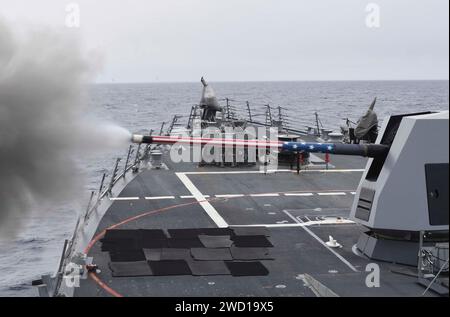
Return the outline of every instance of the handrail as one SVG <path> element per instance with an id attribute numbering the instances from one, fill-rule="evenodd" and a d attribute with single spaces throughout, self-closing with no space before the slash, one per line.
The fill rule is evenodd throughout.
<path id="1" fill-rule="evenodd" d="M 431 287 L 435 282 L 439 276 L 442 272 L 445 267 L 449 264 L 449 258 L 447 258 L 446 262 L 443 264 L 438 272 L 431 281 L 425 290 L 422 294 L 422 296 L 426 296 L 425 295 Z"/>
<path id="2" fill-rule="evenodd" d="M 100 189 L 97 195 L 97 198 L 94 204 L 88 208 L 86 213 L 84 217 L 84 223 L 87 223 L 93 214 L 97 209 L 103 199 L 111 193 L 109 192 L 113 189 L 120 179 L 125 177 L 128 172 L 138 166 L 145 158 L 143 154 L 142 156 L 131 165 L 126 168 L 122 173 L 116 175 L 111 182 L 111 186 L 104 189 Z M 67 251 L 62 255 L 61 259 L 61 263 L 65 263 L 65 259 L 69 258 L 73 254 L 73 250 L 74 242 L 78 235 L 78 233 L 81 228 L 81 222 L 82 216 L 80 215 L 77 222 L 74 233 L 68 243 Z M 94 195 L 91 195 L 90 201 L 92 202 Z"/>

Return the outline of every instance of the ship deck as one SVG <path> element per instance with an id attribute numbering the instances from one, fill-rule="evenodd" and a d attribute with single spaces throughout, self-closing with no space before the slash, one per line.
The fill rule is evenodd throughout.
<path id="1" fill-rule="evenodd" d="M 113 227 L 117 229 L 167 229 L 267 226 L 273 260 L 261 260 L 269 272 L 267 276 L 163 276 L 113 277 L 109 266 L 110 260 L 108 252 L 102 252 L 100 240 L 87 253 L 102 272 L 81 281 L 80 287 L 75 290 L 74 296 L 165 296 L 174 297 L 197 296 L 256 296 L 261 297 L 284 296 L 318 296 L 317 288 L 311 288 L 311 283 L 319 283 L 323 286 L 322 291 L 341 296 L 419 296 L 424 288 L 416 284 L 416 277 L 394 273 L 393 269 L 406 269 L 403 267 L 381 262 L 380 287 L 368 288 L 365 282 L 367 276 L 366 265 L 372 261 L 358 254 L 354 247 L 363 228 L 356 224 L 346 221 L 366 160 L 362 158 L 332 156 L 332 163 L 335 168 L 327 170 L 323 168 L 303 170 L 298 174 L 294 171 L 282 170 L 265 174 L 255 167 L 224 168 L 198 167 L 194 164 L 182 163 L 176 165 L 165 159 L 168 169 L 154 170 L 144 169 L 117 196 L 113 196 L 113 203 L 102 219 L 95 235 L 101 235 L 104 230 Z M 330 248 L 325 243 L 331 235 L 343 248 Z"/>

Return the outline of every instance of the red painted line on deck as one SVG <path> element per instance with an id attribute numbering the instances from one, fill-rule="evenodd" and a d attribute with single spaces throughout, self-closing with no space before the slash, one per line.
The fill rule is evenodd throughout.
<path id="1" fill-rule="evenodd" d="M 197 204 L 204 201 L 196 201 L 194 202 L 174 205 L 155 210 L 131 217 L 124 220 L 107 228 L 93 238 L 84 251 L 85 254 L 88 254 L 92 248 L 99 240 L 103 238 L 107 230 L 117 229 L 120 226 L 147 216 L 156 214 L 173 209 L 186 206 Z M 99 278 L 96 273 L 90 272 L 89 276 L 95 282 L 103 289 L 112 296 L 117 297 L 124 297 L 124 296 L 108 286 L 108 285 Z M 210 201 L 215 200 L 221 200 L 216 198 L 214 199 L 210 199 Z"/>

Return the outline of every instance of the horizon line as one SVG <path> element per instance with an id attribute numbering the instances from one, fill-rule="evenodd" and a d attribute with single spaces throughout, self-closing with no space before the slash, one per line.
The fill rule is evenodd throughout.
<path id="1" fill-rule="evenodd" d="M 281 83 L 304 82 L 384 82 L 402 82 L 435 81 L 449 81 L 448 77 L 447 79 L 334 79 L 326 80 L 328 79 L 312 80 L 227 80 L 207 81 L 213 83 Z M 90 83 L 93 84 L 152 84 L 186 84 L 197 83 L 201 81 L 122 81 L 124 82 L 116 81 L 108 81 L 110 82 L 102 81 Z"/>

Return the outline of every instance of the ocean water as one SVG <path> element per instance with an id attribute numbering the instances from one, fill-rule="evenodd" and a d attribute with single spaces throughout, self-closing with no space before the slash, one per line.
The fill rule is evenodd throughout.
<path id="1" fill-rule="evenodd" d="M 245 101 L 249 101 L 254 116 L 264 114 L 264 105 L 269 104 L 273 107 L 281 106 L 286 114 L 301 127 L 314 123 L 314 112 L 318 112 L 320 119 L 325 127 L 338 130 L 344 123 L 343 118 L 349 118 L 354 121 L 364 113 L 375 96 L 379 99 L 375 108 L 380 119 L 388 115 L 412 112 L 449 109 L 449 81 L 372 81 L 350 82 L 255 82 L 211 83 L 220 99 L 227 97 L 238 115 L 246 115 Z M 0 242 L 0 296 L 37 296 L 37 291 L 31 287 L 31 281 L 40 277 L 41 274 L 56 272 L 64 239 L 68 239 L 73 233 L 78 213 L 83 212 L 88 200 L 88 193 L 92 190 L 97 190 L 103 173 L 112 170 L 115 158 L 126 156 L 126 148 L 122 152 L 98 154 L 80 158 L 77 166 L 85 176 L 85 193 L 76 204 L 60 206 L 56 205 L 45 213 L 32 213 L 25 222 L 17 237 L 10 241 Z M 116 123 L 134 132 L 141 132 L 153 129 L 158 131 L 162 121 L 169 121 L 173 115 L 178 114 L 187 116 L 192 106 L 199 102 L 202 87 L 200 83 L 159 83 L 155 84 L 126 84 L 94 85 L 89 88 L 89 111 L 93 116 Z M 274 108 L 274 116 L 278 115 L 278 110 Z M 180 119 L 186 123 L 187 117 Z"/>

